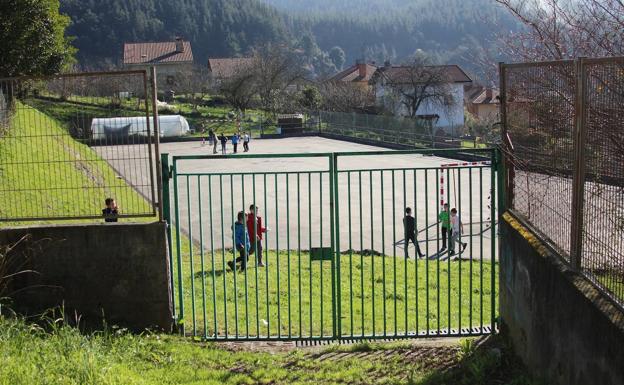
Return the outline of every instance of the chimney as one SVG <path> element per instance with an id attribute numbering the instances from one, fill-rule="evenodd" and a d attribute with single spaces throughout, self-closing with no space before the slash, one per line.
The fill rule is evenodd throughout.
<path id="1" fill-rule="evenodd" d="M 363 79 L 366 78 L 367 72 L 367 66 L 365 62 L 361 60 L 358 60 L 356 63 L 359 74 L 359 77 Z"/>
<path id="2" fill-rule="evenodd" d="M 184 43 L 181 37 L 177 37 L 175 40 L 175 45 L 177 54 L 178 53 L 183 53 L 184 51 Z"/>
<path id="3" fill-rule="evenodd" d="M 490 99 L 491 100 L 493 96 L 493 89 L 488 87 L 485 91 L 486 91 L 486 99 Z"/>

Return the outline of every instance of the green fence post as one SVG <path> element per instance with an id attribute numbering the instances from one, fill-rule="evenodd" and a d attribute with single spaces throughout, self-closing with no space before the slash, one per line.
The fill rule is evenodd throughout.
<path id="1" fill-rule="evenodd" d="M 184 335 L 184 301 L 183 286 L 182 263 L 181 247 L 180 226 L 179 201 L 177 170 L 177 163 L 174 156 L 172 169 L 171 176 L 173 178 L 174 190 L 174 204 L 175 218 L 176 240 L 177 275 L 178 279 L 178 295 L 179 299 L 178 326 L 180 333 Z"/>
<path id="2" fill-rule="evenodd" d="M 161 153 L 162 182 L 163 194 L 162 193 L 163 201 L 162 200 L 163 208 L 163 218 L 166 224 L 166 232 L 170 272 L 169 273 L 171 292 L 171 297 L 172 305 L 175 301 L 175 290 L 174 275 L 173 250 L 172 246 L 171 223 L 170 188 L 169 184 L 170 180 L 169 153 Z M 173 318 L 176 319 L 176 307 L 173 305 Z"/>

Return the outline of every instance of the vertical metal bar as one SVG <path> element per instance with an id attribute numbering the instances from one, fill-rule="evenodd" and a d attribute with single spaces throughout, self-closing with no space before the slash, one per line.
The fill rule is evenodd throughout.
<path id="1" fill-rule="evenodd" d="M 496 173 L 497 161 L 496 152 L 493 150 L 491 161 L 491 209 L 490 216 L 491 224 L 490 222 L 491 230 L 491 278 L 490 276 L 491 284 L 491 333 L 495 335 L 496 329 L 496 286 L 495 282 L 496 250 L 496 221 L 495 223 L 496 215 Z"/>
<path id="2" fill-rule="evenodd" d="M 249 338 L 249 319 L 248 296 L 248 278 L 249 256 L 249 250 L 245 250 L 245 258 L 248 258 L 245 262 L 244 278 L 245 288 L 245 320 L 246 334 L 246 338 Z M 242 212 L 244 213 L 246 212 L 245 205 L 245 176 L 243 173 L 241 176 L 242 208 Z M 243 216 L 243 225 L 245 228 L 245 232 L 247 232 L 247 224 Z M 243 246 L 246 248 L 246 244 Z M 249 234 L 246 235 L 249 236 Z"/>
<path id="3" fill-rule="evenodd" d="M 393 255 L 393 288 L 394 322 L 394 335 L 397 336 L 398 334 L 398 330 L 397 295 L 397 278 L 396 245 L 396 222 L 395 218 L 396 212 L 396 203 L 395 194 L 396 190 L 395 181 L 395 172 L 394 168 L 391 172 L 392 182 L 392 219 Z"/>
<path id="4" fill-rule="evenodd" d="M 237 246 L 235 240 L 235 223 L 237 220 L 237 218 L 234 201 L 234 183 L 233 174 L 230 174 L 230 204 L 231 212 L 232 234 L 233 254 L 234 268 L 233 272 L 234 290 L 235 319 L 235 337 L 238 338 L 240 337 L 239 333 L 238 316 L 238 305 L 237 268 L 236 264 Z"/>
<path id="5" fill-rule="evenodd" d="M 483 232 L 484 234 L 483 225 L 483 168 L 479 168 L 479 181 L 480 223 L 480 248 L 479 269 L 479 273 L 480 281 L 479 286 L 480 316 L 480 328 L 481 334 L 483 331 L 483 251 L 484 253 L 483 244 Z M 492 196 L 490 199 L 494 199 Z M 491 241 L 494 242 L 494 240 Z"/>
<path id="6" fill-rule="evenodd" d="M 266 318 L 267 334 L 267 338 L 271 338 L 270 323 L 270 311 L 269 288 L 269 272 L 270 264 L 268 258 L 268 231 L 263 238 L 265 243 L 263 251 L 265 258 L 265 282 L 266 304 L 267 320 Z M 265 172 L 263 175 L 263 184 L 265 216 L 267 222 L 269 218 L 267 194 L 267 175 Z M 268 223 L 269 222 L 265 223 L 265 227 L 268 227 Z"/>
<path id="7" fill-rule="evenodd" d="M 154 136 L 156 167 L 157 173 L 156 177 L 158 205 L 159 209 L 159 218 L 161 221 L 163 217 L 162 204 L 162 178 L 160 160 L 160 151 L 159 147 L 160 143 L 160 136 L 159 121 L 157 103 L 157 88 L 156 69 L 153 65 L 150 69 L 151 73 L 152 89 L 152 102 L 154 122 L 153 121 L 155 135 Z M 147 93 L 146 96 L 146 110 L 147 108 Z M 151 168 L 149 173 L 152 174 Z M 150 158 L 151 160 L 151 153 Z"/>
<path id="8" fill-rule="evenodd" d="M 371 170 L 369 173 L 369 182 L 370 204 L 370 212 L 371 224 L 370 228 L 371 240 L 371 287 L 372 296 L 371 294 L 372 304 L 371 310 L 372 316 L 372 335 L 376 337 L 375 302 L 375 277 L 374 268 L 375 264 L 374 241 L 374 210 L 373 187 L 373 173 Z"/>
<path id="9" fill-rule="evenodd" d="M 324 284 L 323 277 L 323 267 L 324 259 L 325 258 L 321 257 L 319 262 L 320 268 L 320 281 L 319 285 L 320 289 L 320 337 L 324 337 L 324 326 L 323 295 L 323 288 Z M 320 232 L 320 249 L 323 253 L 323 214 L 323 179 L 322 172 L 319 172 L 319 184 L 320 218 L 319 222 Z M 332 258 L 333 261 L 333 255 Z"/>
<path id="10" fill-rule="evenodd" d="M 207 329 L 208 331 L 207 322 L 206 288 L 205 279 L 205 268 L 204 237 L 202 215 L 202 198 L 201 177 L 199 174 L 197 177 L 198 191 L 198 210 L 200 218 L 199 222 L 200 244 L 200 255 L 201 271 L 202 293 L 203 322 L 204 332 L 204 338 L 207 338 Z"/>
<path id="11" fill-rule="evenodd" d="M 226 254 L 225 245 L 225 240 L 224 217 L 224 208 L 223 203 L 224 199 L 223 188 L 223 175 L 219 175 L 220 206 L 221 237 L 222 256 L 223 278 L 223 292 L 224 310 L 223 312 L 224 318 L 225 336 L 226 340 L 229 336 L 228 321 L 227 298 L 227 285 L 226 276 L 227 266 L 225 252 Z"/>
<path id="12" fill-rule="evenodd" d="M 312 244 L 312 208 L 311 204 L 312 194 L 312 174 L 311 171 L 308 175 L 308 226 L 309 248 L 310 251 L 308 256 L 309 280 L 309 322 L 310 332 L 309 337 L 312 338 L 313 336 L 313 313 L 312 309 L 313 307 L 312 272 L 312 259 L 311 254 Z"/>
<path id="13" fill-rule="evenodd" d="M 409 330 L 408 325 L 408 277 L 407 273 L 408 269 L 407 258 L 405 258 L 404 261 L 404 318 L 405 328 L 404 332 L 406 336 Z M 406 170 L 403 170 L 403 211 L 407 207 L 406 186 Z M 414 208 L 415 232 L 416 230 L 415 236 L 416 242 L 418 242 L 417 229 L 417 223 L 416 219 L 418 214 Z M 406 251 L 408 246 L 407 238 L 405 241 L 405 245 Z M 415 258 L 415 265 L 418 261 L 417 255 Z M 417 253 L 418 248 L 415 252 Z"/>
<path id="14" fill-rule="evenodd" d="M 440 319 L 440 259 L 442 252 L 440 249 L 440 226 L 442 225 L 439 220 L 440 206 L 440 200 L 436 198 L 436 220 L 435 218 L 436 226 L 436 294 L 436 309 L 437 331 L 437 335 L 440 335 L 441 326 Z M 440 170 L 436 168 L 435 175 L 436 195 L 442 186 L 440 186 Z"/>
<path id="15" fill-rule="evenodd" d="M 277 172 L 274 176 L 275 198 L 275 224 L 276 230 L 275 234 L 276 248 L 276 263 L 277 285 L 277 309 L 278 313 L 277 317 L 278 337 L 279 339 L 281 336 L 281 301 L 280 278 L 280 261 L 279 238 L 279 211 L 278 188 L 278 176 Z"/>
<path id="16" fill-rule="evenodd" d="M 258 212 L 256 197 L 256 174 L 252 174 L 252 186 L 253 192 L 252 196 L 254 208 L 253 220 L 254 232 L 254 252 L 256 260 L 255 277 L 255 296 L 256 318 L 256 334 L 259 339 L 260 335 L 260 327 L 259 304 L 259 293 L 258 264 L 262 257 L 259 253 L 258 249 L 258 245 L 262 246 L 258 239 L 258 235 L 262 235 L 262 232 L 258 232 L 258 223 L 257 210 Z"/>
<path id="17" fill-rule="evenodd" d="M 156 199 L 155 190 L 158 190 L 158 213 L 160 222 L 164 220 L 164 209 L 162 199 L 162 179 L 157 186 L 155 186 L 154 175 L 154 170 L 151 143 L 151 134 L 149 118 L 149 106 L 147 102 L 148 98 L 147 83 L 148 83 L 147 76 L 147 72 L 143 70 L 143 90 L 145 94 L 145 106 L 146 126 L 148 150 L 148 161 L 150 173 L 150 184 L 151 186 L 150 190 L 152 203 L 152 209 L 154 209 L 154 204 Z M 158 162 L 156 165 L 156 173 L 162 176 L 162 166 Z M 157 150 L 154 155 L 155 159 L 161 158 Z M 153 82 L 151 87 L 156 87 L 155 81 Z M 155 105 L 154 103 L 154 109 L 156 109 Z"/>
<path id="18" fill-rule="evenodd" d="M 169 273 L 171 292 L 171 299 L 172 303 L 175 303 L 175 296 L 174 267 L 174 257 L 172 240 L 171 227 L 172 222 L 171 219 L 170 190 L 170 178 L 171 178 L 169 166 L 169 154 L 163 153 L 161 156 L 162 173 L 164 178 L 163 187 L 163 208 L 164 220 L 166 224 L 167 242 L 169 258 Z M 176 307 L 173 305 L 173 318 L 176 319 Z"/>
<path id="19" fill-rule="evenodd" d="M 174 158 L 173 165 L 174 195 L 174 206 L 176 230 L 176 244 L 177 264 L 178 276 L 179 316 L 178 320 L 181 333 L 184 334 L 184 309 L 183 278 L 182 265 L 181 242 L 180 224 L 179 201 L 177 166 L 176 160 Z"/>
<path id="20" fill-rule="evenodd" d="M 348 231 L 349 253 L 349 283 L 350 307 L 349 305 L 350 313 L 350 325 L 351 337 L 353 337 L 353 325 L 354 321 L 353 304 L 353 265 L 352 261 L 353 257 L 352 240 L 352 225 L 351 184 L 351 172 L 347 170 L 347 191 L 348 195 L 347 199 L 348 207 Z M 340 281 L 337 282 L 340 284 Z"/>
<path id="21" fill-rule="evenodd" d="M 585 159 L 586 127 L 586 113 L 585 109 L 587 101 L 586 82 L 586 75 L 584 58 L 580 58 L 575 61 L 576 88 L 575 109 L 574 148 L 574 172 L 573 176 L 572 209 L 570 252 L 571 263 L 573 268 L 580 272 L 582 265 L 583 227 L 585 179 L 586 165 Z"/>
<path id="22" fill-rule="evenodd" d="M 339 213 L 338 184 L 337 164 L 338 159 L 336 154 L 331 154 L 330 159 L 330 227 L 333 256 L 332 261 L 332 280 L 333 316 L 333 337 L 342 337 L 342 330 L 341 317 L 342 313 L 341 308 L 342 303 L 340 281 L 341 273 L 341 266 L 340 243 L 339 224 L 336 219 L 337 213 Z"/>
<path id="23" fill-rule="evenodd" d="M 381 223 L 382 231 L 381 235 L 382 239 L 382 283 L 383 297 L 382 295 L 383 303 L 383 335 L 387 337 L 387 330 L 386 295 L 386 284 L 385 263 L 386 259 L 385 244 L 385 226 L 384 195 L 384 170 L 381 170 L 380 174 L 381 182 Z"/>
<path id="24" fill-rule="evenodd" d="M 302 285 L 301 250 L 301 190 L 300 173 L 297 173 L 297 239 L 298 265 L 298 293 L 299 327 L 299 332 L 298 336 L 301 338 L 303 333 L 302 330 Z"/>
<path id="25" fill-rule="evenodd" d="M 458 255 L 458 309 L 458 330 L 461 334 L 462 314 L 462 251 L 463 247 L 462 230 L 463 225 L 460 226 L 459 239 L 459 247 L 460 247 Z M 462 201 L 461 197 L 462 193 L 461 186 L 461 168 L 457 168 L 457 188 L 458 210 L 458 217 L 461 224 L 461 216 L 463 216 L 462 207 Z"/>
<path id="26" fill-rule="evenodd" d="M 210 235 L 211 253 L 212 275 L 212 290 L 213 314 L 214 336 L 216 339 L 218 336 L 217 309 L 216 282 L 216 270 L 214 250 L 214 242 L 213 231 L 214 227 L 213 223 L 212 188 L 212 176 L 208 175 L 208 185 L 209 193 L 208 200 L 209 204 L 210 222 Z"/>
<path id="27" fill-rule="evenodd" d="M 418 278 L 418 266 L 419 264 L 417 260 L 414 265 L 415 301 L 415 332 L 417 336 L 419 333 L 419 301 Z M 414 210 L 415 214 L 418 213 L 418 207 L 417 184 L 417 170 L 413 170 L 414 201 Z M 427 236 L 428 233 L 426 231 L 425 254 L 426 252 L 425 258 L 429 259 L 429 244 Z M 428 219 L 429 218 L 425 217 L 425 228 L 429 227 L 428 226 Z M 427 206 L 427 202 L 425 202 L 425 207 Z"/>
<path id="28" fill-rule="evenodd" d="M 364 336 L 364 321 L 365 317 L 364 298 L 364 265 L 363 252 L 364 248 L 363 243 L 363 218 L 362 195 L 362 171 L 358 171 L 358 181 L 359 189 L 358 187 L 359 199 L 359 221 L 360 229 L 359 227 L 360 241 L 360 280 L 361 288 L 360 286 L 361 308 L 361 335 Z"/>
<path id="29" fill-rule="evenodd" d="M 473 227 L 472 222 L 473 224 L 473 179 L 472 181 L 473 168 L 468 168 L 469 176 L 469 204 L 470 220 L 469 241 L 470 248 L 469 265 L 469 328 L 469 333 L 472 334 L 473 326 L 473 316 L 472 312 L 473 308 L 473 230 L 472 232 Z"/>
<path id="30" fill-rule="evenodd" d="M 429 283 L 429 258 L 426 258 L 425 263 L 425 291 L 426 299 L 425 297 L 426 318 L 425 316 L 426 324 L 426 334 L 429 335 L 430 333 L 430 306 Z M 425 172 L 425 207 L 426 229 L 426 239 L 429 240 L 429 223 L 428 225 L 429 217 L 429 172 L 428 168 Z M 427 254 L 429 253 L 427 250 Z"/>
<path id="31" fill-rule="evenodd" d="M 188 243 L 189 247 L 189 257 L 191 293 L 191 306 L 192 314 L 193 336 L 196 336 L 196 323 L 195 300 L 194 273 L 193 246 L 193 238 L 191 214 L 191 205 L 190 194 L 191 196 L 189 176 L 187 174 L 186 179 L 187 210 L 188 220 L 188 235 L 189 239 Z M 201 219 L 201 212 L 200 214 L 200 221 Z"/>
<path id="32" fill-rule="evenodd" d="M 291 304 L 291 265 L 290 242 L 290 187 L 289 182 L 290 176 L 287 172 L 285 175 L 286 179 L 286 233 L 287 237 L 286 241 L 287 247 L 287 290 L 288 298 L 287 296 L 288 312 L 288 337 L 292 338 L 292 325 L 291 315 L 292 311 Z"/>
<path id="33" fill-rule="evenodd" d="M 447 297 L 447 310 L 448 322 L 447 326 L 449 336 L 451 333 L 451 295 L 451 261 L 450 254 L 452 238 L 450 232 L 453 226 L 449 229 L 449 233 L 447 236 L 447 246 L 448 246 L 446 254 L 447 254 L 447 286 L 448 290 Z M 451 169 L 447 168 L 446 173 L 446 183 L 445 190 L 447 194 L 447 198 L 446 201 L 449 205 L 449 219 L 450 217 L 451 202 L 450 197 L 450 170 Z"/>

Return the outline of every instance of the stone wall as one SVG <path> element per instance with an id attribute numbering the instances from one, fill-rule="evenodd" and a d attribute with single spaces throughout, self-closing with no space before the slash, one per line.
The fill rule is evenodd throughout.
<path id="1" fill-rule="evenodd" d="M 624 384 L 624 312 L 581 275 L 573 271 L 553 252 L 538 239 L 533 232 L 524 226 L 507 212 L 501 221 L 500 298 L 501 330 L 511 341 L 516 352 L 534 376 L 545 379 L 547 384 L 576 385 L 586 384 L 617 385 Z"/>
<path id="2" fill-rule="evenodd" d="M 81 325 L 91 328 L 101 327 L 104 323 L 138 330 L 153 328 L 169 331 L 172 327 L 172 307 L 169 280 L 170 275 L 164 223 L 132 224 L 105 224 L 65 225 L 21 228 L 0 229 L 0 245 L 11 245 L 25 237 L 10 254 L 10 260 L 14 270 L 30 270 L 34 272 L 17 275 L 11 280 L 9 290 L 14 310 L 23 315 L 36 315 L 52 308 L 63 307 L 66 315 L 74 322 L 79 317 Z"/>

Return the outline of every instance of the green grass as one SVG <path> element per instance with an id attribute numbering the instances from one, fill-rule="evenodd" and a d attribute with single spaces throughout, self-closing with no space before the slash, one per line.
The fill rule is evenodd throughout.
<path id="1" fill-rule="evenodd" d="M 117 176 L 116 172 L 90 148 L 74 140 L 68 133 L 62 123 L 26 105 L 18 103 L 7 135 L 0 140 L 0 185 L 0 218 L 27 218 L 73 216 L 99 216 L 106 197 L 115 197 L 125 214 L 151 213 L 151 208 L 148 202 L 121 178 Z M 4 222 L 0 226 L 21 224 L 17 222 L 8 223 Z"/>
<path id="2" fill-rule="evenodd" d="M 311 261 L 307 252 L 269 252 L 266 268 L 256 268 L 253 261 L 245 273 L 237 272 L 236 276 L 229 268 L 224 269 L 224 263 L 232 259 L 231 251 L 216 250 L 212 253 L 206 250 L 203 256 L 194 245 L 191 265 L 188 240 L 182 240 L 182 279 L 184 290 L 184 324 L 187 332 L 195 332 L 201 336 L 243 336 L 282 336 L 287 337 L 332 336 L 332 265 L 330 261 Z M 487 325 L 491 325 L 491 264 L 486 261 L 415 261 L 402 258 L 361 256 L 355 254 L 341 256 L 340 296 L 335 305 L 341 307 L 342 335 L 391 335 L 419 331 Z M 174 279 L 178 282 L 177 265 L 174 269 Z M 179 311 L 178 289 L 176 285 L 176 300 Z M 498 284 L 496 273 L 493 281 Z"/>
<path id="3" fill-rule="evenodd" d="M 107 385 L 189 384 L 224 384 L 229 385 L 252 384 L 294 385 L 299 384 L 399 384 L 422 385 L 463 384 L 488 384 L 501 383 L 521 385 L 533 384 L 507 348 L 499 342 L 486 349 L 475 349 L 472 343 L 462 343 L 461 348 L 444 348 L 439 353 L 415 359 L 404 355 L 412 350 L 419 350 L 406 344 L 360 344 L 343 347 L 332 346 L 312 352 L 297 350 L 286 352 L 227 350 L 217 344 L 193 342 L 187 338 L 154 334 L 132 335 L 116 328 L 86 335 L 59 322 L 45 322 L 44 327 L 0 316 L 0 385 L 72 384 Z M 331 354 L 346 354 L 338 360 L 331 359 Z M 451 362 L 450 370 L 441 361 Z"/>

